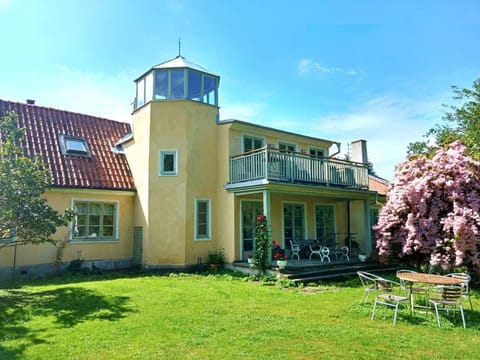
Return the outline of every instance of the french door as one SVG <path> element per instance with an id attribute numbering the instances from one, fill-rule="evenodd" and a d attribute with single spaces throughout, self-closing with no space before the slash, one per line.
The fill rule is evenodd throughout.
<path id="1" fill-rule="evenodd" d="M 255 237 L 255 232 L 256 220 L 257 216 L 263 214 L 263 201 L 254 201 L 246 200 L 241 202 L 241 244 L 241 249 L 242 259 L 246 259 L 246 253 L 253 253 L 255 249 L 254 239 Z"/>
<path id="2" fill-rule="evenodd" d="M 325 204 L 326 205 L 315 205 L 315 214 L 316 238 L 326 246 L 331 247 L 335 247 L 336 238 L 335 237 L 335 217 L 334 206 Z"/>
<path id="3" fill-rule="evenodd" d="M 289 240 L 303 240 L 305 237 L 305 212 L 303 204 L 293 204 L 287 203 L 283 205 L 283 208 L 284 238 L 285 242 L 284 246 L 287 247 L 290 245 Z"/>

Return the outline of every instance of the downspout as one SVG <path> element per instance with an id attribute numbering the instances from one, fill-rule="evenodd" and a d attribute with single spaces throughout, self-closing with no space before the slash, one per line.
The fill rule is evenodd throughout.
<path id="1" fill-rule="evenodd" d="M 331 158 L 332 158 L 339 154 L 341 151 L 341 143 L 339 142 L 335 142 L 335 146 L 336 144 L 338 151 L 333 154 L 328 157 Z"/>
<path id="2" fill-rule="evenodd" d="M 348 245 L 349 249 L 352 249 L 351 244 L 351 226 L 350 222 L 351 218 L 350 210 L 350 200 L 347 200 L 347 229 Z M 346 243 L 345 245 L 347 245 Z"/>

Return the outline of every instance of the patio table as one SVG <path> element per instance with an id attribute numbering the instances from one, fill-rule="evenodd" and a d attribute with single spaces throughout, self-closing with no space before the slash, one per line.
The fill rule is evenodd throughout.
<path id="1" fill-rule="evenodd" d="M 439 285 L 443 286 L 456 285 L 461 285 L 463 280 L 461 279 L 439 275 L 433 274 L 422 273 L 410 272 L 398 272 L 397 275 L 398 278 L 405 281 L 409 283 L 409 289 L 408 293 L 411 310 L 413 315 L 413 296 L 412 287 L 414 283 L 421 283 L 431 285 Z"/>

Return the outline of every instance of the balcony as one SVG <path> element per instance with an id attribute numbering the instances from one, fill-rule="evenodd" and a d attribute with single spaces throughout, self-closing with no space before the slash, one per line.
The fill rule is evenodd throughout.
<path id="1" fill-rule="evenodd" d="M 230 180 L 229 184 L 236 184 L 258 180 L 263 180 L 298 184 L 327 186 L 354 189 L 368 189 L 368 166 L 364 164 L 345 161 L 333 158 L 314 157 L 307 154 L 301 153 L 284 152 L 274 148 L 268 147 L 264 147 L 250 152 L 231 157 L 230 162 Z"/>

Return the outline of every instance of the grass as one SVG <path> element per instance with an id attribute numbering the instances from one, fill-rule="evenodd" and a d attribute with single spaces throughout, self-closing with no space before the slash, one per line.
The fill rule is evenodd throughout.
<path id="1" fill-rule="evenodd" d="M 277 285 L 270 286 L 228 273 L 214 275 L 110 275 L 106 277 L 78 277 L 31 281 L 26 283 L 13 283 L 0 287 L 0 359 L 281 359 L 378 359 L 414 358 L 419 359 L 477 359 L 480 348 L 480 313 L 467 310 L 467 330 L 462 328 L 460 318 L 442 318 L 442 327 L 438 328 L 433 315 L 410 315 L 408 309 L 400 310 L 397 326 L 392 326 L 392 310 L 382 307 L 378 309 L 375 321 L 370 320 L 372 303 L 359 304 L 363 291 L 356 278 L 343 282 L 296 288 L 281 288 Z M 480 308 L 480 301 L 474 296 L 474 308 Z"/>

